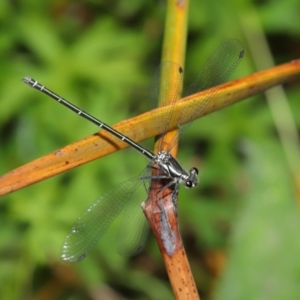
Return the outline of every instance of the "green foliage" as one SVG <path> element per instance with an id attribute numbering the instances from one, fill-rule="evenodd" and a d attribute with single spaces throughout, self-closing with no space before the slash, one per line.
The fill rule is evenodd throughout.
<path id="1" fill-rule="evenodd" d="M 0 66 L 0 175 L 4 174 L 17 167 L 95 132 L 96 128 L 22 83 L 22 76 L 29 75 L 110 125 L 148 110 L 147 88 L 155 69 L 159 65 L 165 8 L 160 2 L 128 1 L 5 1 L 0 1 Z M 180 145 L 180 160 L 184 166 L 200 166 L 200 185 L 197 189 L 180 191 L 179 215 L 187 251 L 201 295 L 201 299 L 210 299 L 213 293 L 216 299 L 279 299 L 299 299 L 300 266 L 298 234 L 300 227 L 292 178 L 268 107 L 261 95 L 196 121 L 184 136 Z M 45 292 L 51 299 L 86 299 L 93 294 L 100 298 L 109 293 L 115 293 L 127 299 L 174 299 L 154 240 L 152 235 L 144 252 L 131 260 L 117 255 L 115 238 L 119 221 L 115 222 L 89 257 L 81 263 L 66 267 L 59 265 L 59 249 L 68 230 L 83 210 L 105 190 L 137 174 L 145 167 L 146 161 L 131 150 L 125 150 L 1 198 L 0 203 L 0 293 L 1 299 L 31 299 Z M 296 59 L 299 52 L 298 1 L 265 1 L 255 6 L 249 1 L 191 1 L 186 64 L 186 81 L 191 82 L 205 61 L 220 43 L 229 38 L 238 38 L 246 47 L 246 57 L 233 76 L 237 78 L 255 72 L 246 37 L 255 24 L 248 24 L 242 28 L 240 21 L 253 11 L 259 15 L 276 61 Z M 206 259 L 214 251 L 229 252 L 229 260 L 217 290 L 213 288 L 215 275 Z M 290 84 L 287 91 L 294 117 L 299 128 L 299 89 L 296 84 Z M 215 269 L 220 268 L 216 260 Z"/>
<path id="2" fill-rule="evenodd" d="M 299 278 L 300 264 L 299 256 L 300 248 L 300 240 L 292 233 L 300 227 L 299 213 L 297 207 L 292 185 L 284 161 L 284 155 L 272 140 L 256 144 L 248 145 L 248 150 L 251 157 L 246 166 L 251 182 L 251 188 L 245 197 L 236 224 L 232 238 L 232 245 L 229 256 L 230 263 L 224 275 L 217 299 L 297 299 L 300 294 Z"/>

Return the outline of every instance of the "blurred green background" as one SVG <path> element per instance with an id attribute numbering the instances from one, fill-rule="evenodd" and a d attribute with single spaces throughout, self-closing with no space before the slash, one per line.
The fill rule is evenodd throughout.
<path id="1" fill-rule="evenodd" d="M 148 87 L 160 59 L 166 9 L 164 1 L 69 1 L 1 0 L 0 5 L 0 175 L 4 174 L 26 163 L 96 132 L 97 128 L 21 82 L 23 76 L 30 75 L 75 104 L 111 125 L 148 110 Z M 202 299 L 300 299 L 300 232 L 299 210 L 294 185 L 298 162 L 298 136 L 290 141 L 295 155 L 291 157 L 282 147 L 274 117 L 263 94 L 205 117 L 194 124 L 181 140 L 179 159 L 186 168 L 197 165 L 200 170 L 200 185 L 194 190 L 180 190 L 179 217 L 187 253 Z M 105 190 L 139 173 L 146 166 L 146 161 L 132 150 L 128 149 L 0 198 L 0 298 L 6 299 L 174 299 L 156 243 L 151 233 L 145 250 L 137 256 L 129 259 L 119 255 L 116 250 L 117 220 L 88 257 L 79 264 L 65 264 L 60 261 L 59 251 L 65 236 L 81 212 Z M 186 83 L 191 82 L 205 61 L 221 42 L 229 38 L 240 39 L 245 47 L 245 57 L 231 78 L 238 78 L 268 67 L 298 58 L 300 53 L 300 2 L 296 0 L 243 1 L 191 0 L 186 61 Z M 283 109 L 276 121 L 289 133 L 289 124 L 295 124 L 299 131 L 300 113 L 300 80 L 285 85 L 284 93 L 293 116 L 287 118 Z M 147 141 L 146 146 L 151 147 L 153 141 Z M 290 170 L 294 162 L 294 173 Z"/>

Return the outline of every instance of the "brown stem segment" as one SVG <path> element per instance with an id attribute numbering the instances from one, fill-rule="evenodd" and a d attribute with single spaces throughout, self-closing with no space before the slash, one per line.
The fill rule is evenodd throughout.
<path id="1" fill-rule="evenodd" d="M 200 299 L 198 293 L 185 252 L 180 233 L 177 215 L 177 196 L 172 189 L 166 189 L 161 192 L 161 189 L 169 182 L 165 180 L 157 180 L 153 179 L 148 200 L 142 204 L 142 207 L 157 241 L 172 287 L 176 299 L 188 300 L 191 299 Z M 153 175 L 159 175 L 159 171 L 155 170 Z"/>

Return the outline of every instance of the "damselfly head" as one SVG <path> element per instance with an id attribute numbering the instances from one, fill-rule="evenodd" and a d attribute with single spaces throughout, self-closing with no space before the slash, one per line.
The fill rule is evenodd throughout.
<path id="1" fill-rule="evenodd" d="M 191 168 L 189 172 L 189 177 L 184 181 L 184 185 L 186 188 L 190 188 L 194 187 L 198 185 L 198 169 L 196 168 Z"/>

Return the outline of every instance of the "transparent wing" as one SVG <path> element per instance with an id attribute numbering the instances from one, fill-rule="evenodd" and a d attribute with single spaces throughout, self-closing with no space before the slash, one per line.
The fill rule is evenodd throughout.
<path id="1" fill-rule="evenodd" d="M 139 197 L 135 197 L 138 195 L 134 194 L 135 201 L 130 201 L 126 206 L 124 210 L 122 218 L 121 225 L 119 229 L 117 240 L 117 249 L 120 254 L 129 257 L 137 254 L 142 251 L 145 245 L 148 236 L 149 230 L 149 225 L 146 218 L 143 213 L 141 206 L 141 200 L 146 201 L 147 195 L 143 186 L 141 185 L 139 189 L 141 193 L 136 193 L 140 194 Z"/>
<path id="2" fill-rule="evenodd" d="M 61 250 L 61 259 L 70 262 L 77 262 L 85 258 L 86 256 L 100 239 L 112 222 L 128 202 L 133 193 L 141 186 L 140 176 L 126 181 L 109 190 L 102 195 L 86 209 L 73 226 L 70 232 L 66 237 Z"/>
<path id="3" fill-rule="evenodd" d="M 118 234 L 117 241 L 117 249 L 119 253 L 125 256 L 131 256 L 137 254 L 142 251 L 146 242 L 148 236 L 149 230 L 149 226 L 148 222 L 145 217 L 141 207 L 141 202 L 147 200 L 148 193 L 149 187 L 149 179 L 142 179 L 144 184 L 140 185 L 132 198 L 130 202 L 128 202 L 123 212 L 121 223 Z M 151 169 L 145 169 L 144 177 L 149 177 L 151 174 Z"/>
<path id="4" fill-rule="evenodd" d="M 187 95 L 188 95 L 214 87 L 211 91 L 201 103 L 196 105 L 192 110 L 192 113 L 186 110 L 181 112 L 178 124 L 180 125 L 178 134 L 170 143 L 168 149 L 169 150 L 173 147 L 177 140 L 188 128 L 192 122 L 186 123 L 182 125 L 182 120 L 188 116 L 185 115 L 189 114 L 189 119 L 193 120 L 197 114 L 201 112 L 211 100 L 219 89 L 221 84 L 225 82 L 237 67 L 244 56 L 244 51 L 242 43 L 235 39 L 230 39 L 220 45 L 207 61 L 200 71 L 196 79 L 192 84 L 188 91 Z"/>
<path id="5" fill-rule="evenodd" d="M 214 87 L 204 100 L 199 104 L 197 103 L 193 109 L 188 111 L 182 111 L 179 116 L 178 121 L 178 125 L 180 125 L 178 135 L 171 141 L 167 150 L 169 151 L 175 144 L 179 136 L 185 132 L 191 124 L 191 122 L 181 125 L 187 114 L 189 114 L 188 118 L 193 120 L 195 116 L 201 112 L 211 100 L 220 87 L 219 85 L 225 82 L 237 67 L 243 57 L 244 52 L 242 44 L 237 40 L 231 39 L 224 42 L 212 55 L 207 61 L 200 71 L 198 76 L 189 89 L 187 95 L 191 94 Z M 162 114 L 155 112 L 152 115 L 153 121 L 158 132 L 165 133 L 173 114 L 175 102 L 181 100 L 178 96 L 179 96 L 183 78 L 183 70 L 177 63 L 168 61 L 161 64 L 154 76 L 150 89 L 150 108 L 154 109 L 160 106 L 170 105 L 167 115 L 163 117 Z"/>

